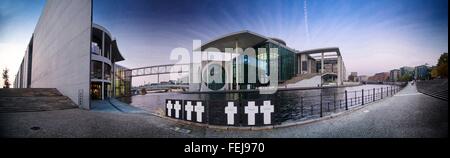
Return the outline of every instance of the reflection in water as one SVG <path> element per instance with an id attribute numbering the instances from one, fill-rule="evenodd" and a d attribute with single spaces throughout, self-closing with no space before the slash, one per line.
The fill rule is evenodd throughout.
<path id="1" fill-rule="evenodd" d="M 381 88 L 383 88 L 383 95 L 385 96 L 390 95 L 390 89 L 396 86 L 386 85 L 363 85 L 352 87 L 332 88 L 305 90 L 297 90 L 279 91 L 275 94 L 265 95 L 260 94 L 257 92 L 235 93 L 210 93 L 194 94 L 172 93 L 152 93 L 144 95 L 140 95 L 132 96 L 129 100 L 131 105 L 138 107 L 149 112 L 162 114 L 164 112 L 165 102 L 166 99 L 198 100 L 213 101 L 218 102 L 216 101 L 237 100 L 241 103 L 243 103 L 247 100 L 271 100 L 275 106 L 276 110 L 275 117 L 275 122 L 281 122 L 289 120 L 296 120 L 315 115 L 320 114 L 320 104 L 321 92 L 322 94 L 322 107 L 324 112 L 331 112 L 341 110 L 345 107 L 345 92 L 347 89 L 347 96 L 348 106 L 358 105 L 362 104 L 361 96 L 364 92 L 364 103 L 373 102 L 373 94 L 375 88 L 375 99 L 381 99 Z M 209 107 L 214 105 L 206 103 Z"/>

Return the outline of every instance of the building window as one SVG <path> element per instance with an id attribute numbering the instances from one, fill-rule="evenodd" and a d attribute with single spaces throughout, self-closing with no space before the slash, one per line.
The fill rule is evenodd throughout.
<path id="1" fill-rule="evenodd" d="M 101 100 L 102 98 L 102 84 L 98 82 L 92 82 L 91 85 L 90 91 L 90 95 L 92 100 Z"/>
<path id="2" fill-rule="evenodd" d="M 308 69 L 307 64 L 308 66 L 307 61 L 302 61 L 302 71 L 307 71 Z"/>
<path id="3" fill-rule="evenodd" d="M 105 75 L 104 73 L 104 79 L 107 80 L 111 80 L 111 66 L 107 64 L 104 64 L 104 71 Z"/>
<path id="4" fill-rule="evenodd" d="M 92 33 L 92 41 L 91 46 L 91 48 L 93 44 L 92 43 L 95 43 L 96 47 L 98 47 L 98 52 L 95 53 L 99 53 L 97 54 L 100 55 L 102 54 L 102 51 L 101 51 L 103 47 L 102 46 L 102 31 L 96 28 L 93 28 Z M 90 50 L 94 51 L 94 49 L 92 49 Z M 95 52 L 91 52 L 93 53 Z"/>
<path id="5" fill-rule="evenodd" d="M 91 53 L 97 55 L 101 55 L 101 49 L 97 43 L 93 42 L 91 42 Z"/>
<path id="6" fill-rule="evenodd" d="M 104 54 L 103 56 L 109 59 L 111 59 L 111 39 L 106 33 L 104 37 L 105 40 L 104 43 L 105 44 L 104 49 Z"/>
<path id="7" fill-rule="evenodd" d="M 91 61 L 91 79 L 102 79 L 102 62 L 96 61 Z"/>

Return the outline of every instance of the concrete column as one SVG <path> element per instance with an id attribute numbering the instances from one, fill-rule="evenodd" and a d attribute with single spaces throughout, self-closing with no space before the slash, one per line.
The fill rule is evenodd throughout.
<path id="1" fill-rule="evenodd" d="M 104 52 L 105 48 L 104 50 L 105 46 L 105 41 L 104 43 L 105 39 L 105 32 L 102 32 L 102 44 L 101 51 L 101 55 L 104 56 L 105 50 Z"/>
<path id="2" fill-rule="evenodd" d="M 105 63 L 102 62 L 102 75 L 101 79 L 104 80 L 104 69 L 105 65 L 104 67 Z M 105 97 L 104 96 L 104 83 L 102 80 L 102 92 L 101 90 L 102 97 L 102 101 Z"/>
<path id="3" fill-rule="evenodd" d="M 339 55 L 337 58 L 337 86 L 340 86 L 341 84 L 342 75 L 341 68 L 342 70 L 341 63 L 341 59 Z"/>
<path id="4" fill-rule="evenodd" d="M 236 74 L 235 72 L 236 78 L 236 90 L 239 90 L 240 89 L 239 82 L 239 76 L 240 78 L 239 73 L 239 61 L 240 57 L 238 53 L 239 53 L 238 50 L 238 42 L 236 39 L 235 44 L 235 52 L 238 56 L 236 59 Z"/>
<path id="5" fill-rule="evenodd" d="M 321 73 L 324 73 L 324 52 L 322 52 L 321 55 Z"/>

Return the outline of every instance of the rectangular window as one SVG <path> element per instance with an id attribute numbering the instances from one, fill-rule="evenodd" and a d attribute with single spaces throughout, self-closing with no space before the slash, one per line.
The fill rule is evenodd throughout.
<path id="1" fill-rule="evenodd" d="M 111 66 L 107 64 L 104 64 L 104 69 L 105 67 L 104 72 L 105 80 L 111 80 Z"/>
<path id="2" fill-rule="evenodd" d="M 111 39 L 106 33 L 105 35 L 105 39 L 104 43 L 105 41 L 104 45 L 105 43 L 104 50 L 105 48 L 104 53 L 104 57 L 109 58 L 107 59 L 111 59 Z"/>
<path id="3" fill-rule="evenodd" d="M 308 69 L 307 64 L 308 66 L 307 61 L 302 61 L 302 71 L 307 71 Z"/>
<path id="4" fill-rule="evenodd" d="M 92 61 L 91 64 L 91 79 L 102 79 L 102 63 L 98 61 Z"/>

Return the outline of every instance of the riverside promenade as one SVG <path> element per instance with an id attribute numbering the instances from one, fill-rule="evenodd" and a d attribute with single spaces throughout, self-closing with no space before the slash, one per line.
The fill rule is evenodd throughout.
<path id="1" fill-rule="evenodd" d="M 182 124 L 175 121 L 149 114 L 141 113 L 90 111 L 79 109 L 69 109 L 29 112 L 10 112 L 0 113 L 1 137 L 120 137 L 147 137 L 170 138 L 176 137 L 195 138 L 199 137 L 240 138 L 312 138 L 333 137 L 344 138 L 363 138 L 406 137 L 410 138 L 435 137 L 448 137 L 448 102 L 418 92 L 415 85 L 408 84 L 406 87 L 392 97 L 386 98 L 377 102 L 365 105 L 361 108 L 337 114 L 333 117 L 324 118 L 308 123 L 286 127 L 263 130 L 224 130 L 192 125 Z"/>

